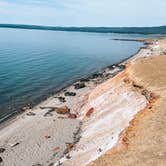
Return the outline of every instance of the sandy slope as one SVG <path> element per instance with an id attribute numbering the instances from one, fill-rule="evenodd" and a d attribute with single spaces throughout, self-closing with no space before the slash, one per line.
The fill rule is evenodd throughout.
<path id="1" fill-rule="evenodd" d="M 126 132 L 128 134 L 121 135 L 125 137 L 125 142 L 128 146 L 121 146 L 122 144 L 109 151 L 104 155 L 97 160 L 91 165 L 100 166 L 160 166 L 166 166 L 166 106 L 165 108 L 166 102 L 166 44 L 166 40 L 159 41 L 161 47 L 163 51 L 158 53 L 153 57 L 143 58 L 132 63 L 128 69 L 128 74 L 130 79 L 135 81 L 137 84 L 141 85 L 145 88 L 159 96 L 157 100 L 144 110 L 137 115 Z"/>
<path id="2" fill-rule="evenodd" d="M 90 94 L 87 103 L 81 111 L 82 113 L 83 121 L 81 138 L 74 150 L 70 152 L 71 160 L 62 159 L 63 165 L 68 166 L 77 165 L 82 166 L 91 164 L 100 166 L 105 165 L 121 166 L 128 165 L 134 166 L 138 164 L 142 165 L 147 164 L 144 160 L 148 159 L 153 154 L 154 156 L 152 156 L 154 163 L 160 164 L 157 159 L 155 152 L 157 152 L 159 148 L 156 147 L 161 146 L 161 150 L 159 153 L 159 158 L 164 158 L 163 150 L 165 149 L 164 142 L 159 145 L 159 141 L 155 142 L 153 137 L 160 140 L 162 139 L 158 136 L 163 133 L 157 134 L 151 125 L 142 127 L 140 137 L 137 137 L 139 142 L 130 147 L 134 149 L 127 153 L 122 150 L 129 148 L 130 149 L 129 135 L 136 135 L 135 133 L 129 134 L 133 131 L 137 121 L 137 117 L 142 117 L 148 108 L 152 113 L 155 107 L 152 105 L 157 104 L 159 100 L 157 95 L 161 95 L 161 91 L 165 96 L 166 67 L 165 69 L 166 60 L 165 56 L 157 56 L 161 54 L 165 54 L 165 40 L 150 40 L 147 41 L 152 43 L 147 48 L 143 49 L 134 57 L 128 61 L 128 66 L 126 70 L 122 72 L 112 79 L 111 79 L 96 87 Z M 90 116 L 86 117 L 87 113 L 94 108 Z M 162 119 L 159 126 L 163 125 L 163 128 L 162 132 L 164 132 L 164 126 Z M 150 130 L 152 133 L 151 138 L 149 134 Z M 97 161 L 93 163 L 98 157 L 100 157 Z M 117 154 L 116 158 L 114 158 L 114 154 Z M 156 92 L 160 89 L 160 93 Z M 159 120 L 155 120 L 155 124 Z M 161 160 L 160 163 L 165 162 Z M 119 154 L 115 152 L 121 152 Z"/>

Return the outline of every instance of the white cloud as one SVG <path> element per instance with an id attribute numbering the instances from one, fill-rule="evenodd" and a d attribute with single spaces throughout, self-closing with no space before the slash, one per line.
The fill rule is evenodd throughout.
<path id="1" fill-rule="evenodd" d="M 126 1 L 118 0 L 62 0 L 42 0 L 31 0 L 27 1 L 23 0 L 0 0 L 0 22 L 11 23 L 37 24 L 46 25 L 74 26 L 145 26 L 166 24 L 166 10 L 165 12 L 166 4 L 166 0 L 124 0 Z"/>

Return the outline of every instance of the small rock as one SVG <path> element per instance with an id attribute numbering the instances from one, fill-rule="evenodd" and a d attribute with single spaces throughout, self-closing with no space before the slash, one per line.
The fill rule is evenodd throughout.
<path id="1" fill-rule="evenodd" d="M 150 91 L 144 90 L 140 93 L 145 96 L 145 98 L 149 101 L 155 97 L 151 94 L 153 93 L 148 92 Z"/>
<path id="2" fill-rule="evenodd" d="M 5 150 L 5 148 L 0 148 L 0 153 L 3 153 Z"/>
<path id="3" fill-rule="evenodd" d="M 51 138 L 51 136 L 46 135 L 45 138 L 47 139 Z"/>
<path id="4" fill-rule="evenodd" d="M 33 112 L 29 112 L 25 115 L 30 116 L 34 116 L 37 115 Z"/>
<path id="5" fill-rule="evenodd" d="M 125 78 L 123 81 L 128 84 L 130 84 L 130 82 L 131 82 L 129 78 Z"/>
<path id="6" fill-rule="evenodd" d="M 144 86 L 138 85 L 137 84 L 133 82 L 132 86 L 133 84 L 133 87 L 140 89 L 144 88 L 142 87 Z"/>
<path id="7" fill-rule="evenodd" d="M 25 106 L 21 108 L 21 111 L 25 111 L 31 109 L 31 107 L 29 106 Z"/>
<path id="8" fill-rule="evenodd" d="M 55 166 L 61 166 L 63 164 L 59 161 L 58 161 Z"/>
<path id="9" fill-rule="evenodd" d="M 66 102 L 65 97 L 58 97 L 59 101 L 62 102 Z"/>
<path id="10" fill-rule="evenodd" d="M 78 81 L 82 82 L 88 82 L 90 80 L 87 78 L 83 78 Z"/>
<path id="11" fill-rule="evenodd" d="M 65 92 L 65 94 L 63 95 L 68 96 L 76 96 L 76 93 L 74 92 Z"/>
<path id="12" fill-rule="evenodd" d="M 66 156 L 67 159 L 71 159 L 71 157 L 69 154 L 67 155 Z"/>
<path id="13" fill-rule="evenodd" d="M 68 152 L 72 150 L 70 149 L 72 149 L 74 145 L 71 143 L 66 143 L 66 147 Z"/>
<path id="14" fill-rule="evenodd" d="M 69 113 L 68 118 L 72 119 L 76 119 L 77 117 L 77 115 L 75 114 L 70 114 Z"/>
<path id="15" fill-rule="evenodd" d="M 58 108 L 55 109 L 55 111 L 59 114 L 65 114 L 69 113 L 69 108 L 66 106 Z"/>
<path id="16" fill-rule="evenodd" d="M 52 150 L 55 151 L 59 151 L 60 149 L 60 147 L 56 147 Z"/>
<path id="17" fill-rule="evenodd" d="M 100 148 L 97 150 L 100 152 L 102 152 L 102 149 Z"/>
<path id="18" fill-rule="evenodd" d="M 96 78 L 104 76 L 103 75 L 103 73 L 94 73 L 94 75 L 93 73 L 91 77 L 90 75 L 90 78 L 95 79 Z"/>
<path id="19" fill-rule="evenodd" d="M 12 147 L 14 147 L 20 144 L 19 142 L 15 143 L 9 145 Z"/>
<path id="20" fill-rule="evenodd" d="M 3 161 L 2 157 L 0 157 L 0 163 L 4 162 Z"/>
<path id="21" fill-rule="evenodd" d="M 37 163 L 35 164 L 31 165 L 33 166 L 45 166 L 43 164 Z"/>
<path id="22" fill-rule="evenodd" d="M 86 115 L 86 117 L 90 117 L 93 112 L 94 112 L 94 108 L 90 108 L 87 112 Z"/>
<path id="23" fill-rule="evenodd" d="M 51 163 L 47 166 L 54 166 L 54 163 Z"/>
<path id="24" fill-rule="evenodd" d="M 120 65 L 117 66 L 121 69 L 119 70 L 123 70 L 127 67 L 125 65 L 122 64 Z"/>
<path id="25" fill-rule="evenodd" d="M 80 89 L 85 87 L 85 83 L 81 82 L 83 83 L 78 83 L 74 85 L 75 89 Z"/>

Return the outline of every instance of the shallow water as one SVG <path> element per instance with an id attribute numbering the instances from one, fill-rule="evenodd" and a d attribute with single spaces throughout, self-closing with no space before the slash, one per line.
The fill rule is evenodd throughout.
<path id="1" fill-rule="evenodd" d="M 142 35 L 133 35 L 111 34 L 90 33 L 72 32 L 43 31 L 41 30 L 32 30 L 10 29 L 0 29 L 0 117 L 1 119 L 19 110 L 20 107 L 29 103 L 33 105 L 65 86 L 74 80 L 78 79 L 109 65 L 119 62 L 137 52 L 142 45 L 142 43 L 129 41 L 113 41 L 112 38 L 124 38 L 145 37 Z"/>

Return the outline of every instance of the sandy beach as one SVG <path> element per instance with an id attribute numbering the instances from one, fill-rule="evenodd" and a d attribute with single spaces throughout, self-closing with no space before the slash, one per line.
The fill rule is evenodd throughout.
<path id="1" fill-rule="evenodd" d="M 164 127 L 164 114 L 165 93 L 166 56 L 166 39 L 140 39 L 139 41 L 146 43 L 146 46 L 140 49 L 138 53 L 122 63 L 108 67 L 89 77 L 78 81 L 31 109 L 26 109 L 26 111 L 1 127 L 0 134 L 0 165 L 5 166 L 56 166 L 61 165 L 68 166 L 77 165 L 81 166 L 90 165 L 109 165 L 144 165 L 140 162 L 145 158 L 147 162 L 154 163 L 154 165 L 163 165 L 166 157 L 164 134 L 166 133 Z"/>

